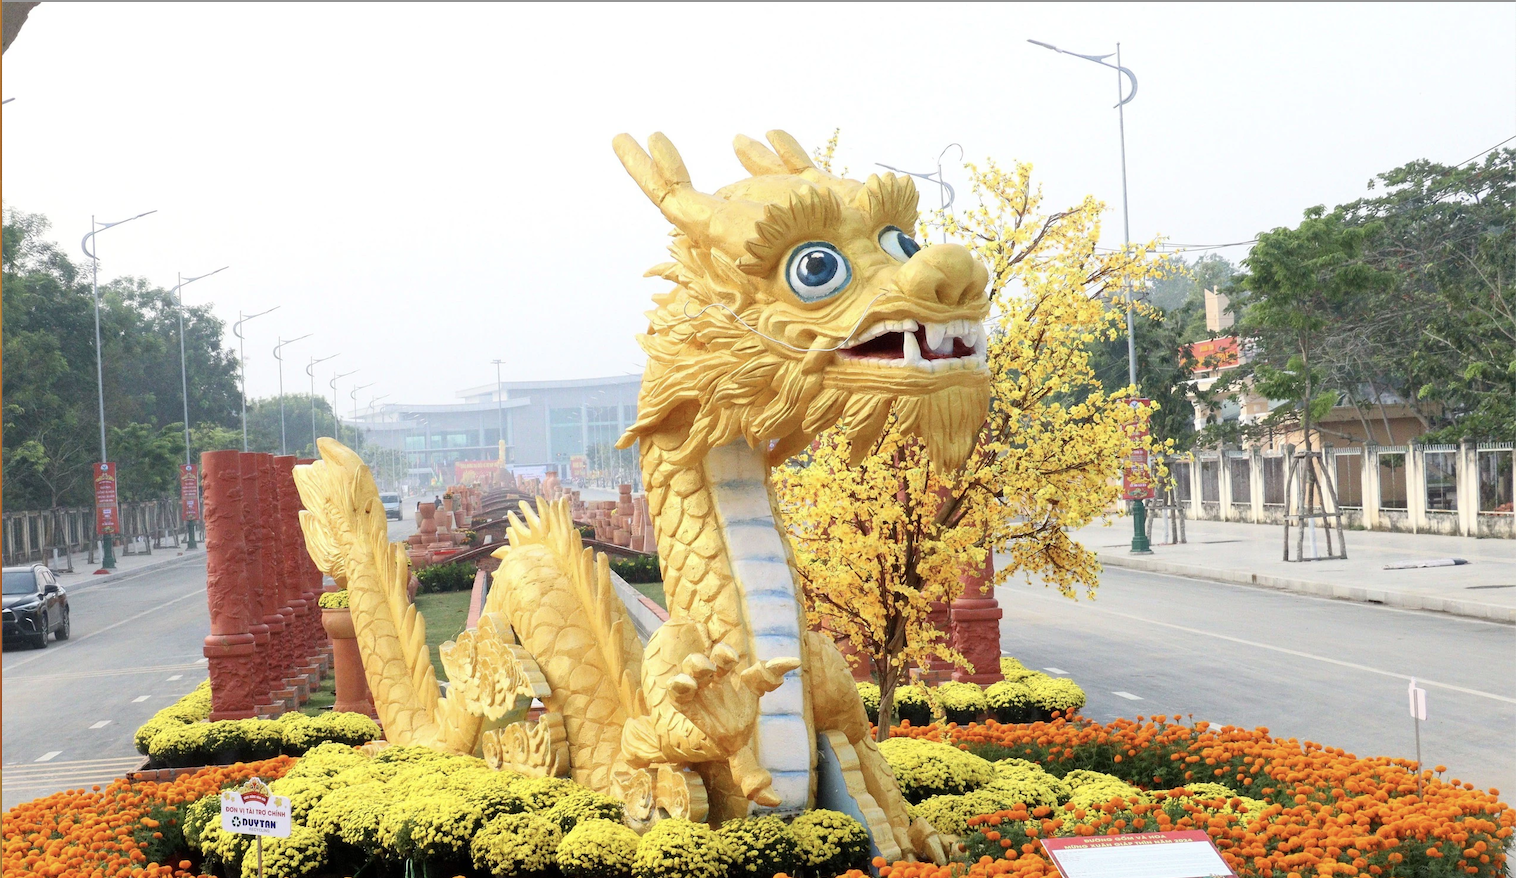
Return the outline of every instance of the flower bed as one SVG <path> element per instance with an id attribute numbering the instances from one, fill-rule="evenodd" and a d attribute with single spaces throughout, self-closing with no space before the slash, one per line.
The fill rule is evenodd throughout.
<path id="1" fill-rule="evenodd" d="M 1083 707 L 1087 700 L 1082 688 L 1070 679 L 1053 677 L 1026 668 L 1014 658 L 1001 658 L 1001 670 L 1005 679 L 987 687 L 965 682 L 946 682 L 933 687 L 917 684 L 899 687 L 895 692 L 894 719 L 919 727 L 927 726 L 935 719 L 963 725 L 990 718 L 1002 723 L 1049 721 L 1056 712 L 1067 716 Z M 880 692 L 877 683 L 859 682 L 857 688 L 871 722 L 877 724 L 880 705 Z"/>
<path id="2" fill-rule="evenodd" d="M 1272 738 L 1266 731 L 1138 718 L 1104 725 L 1077 719 L 1022 725 L 983 724 L 957 728 L 899 728 L 894 731 L 915 739 L 912 745 L 949 744 L 994 766 L 992 779 L 982 782 L 983 766 L 967 761 L 954 770 L 971 793 L 918 800 L 910 808 L 945 832 L 962 827 L 960 853 L 970 875 L 1056 875 L 1037 838 L 1201 828 L 1210 835 L 1233 870 L 1244 878 L 1314 878 L 1318 876 L 1505 876 L 1505 847 L 1516 826 L 1516 814 L 1493 790 L 1483 791 L 1430 770 L 1417 777 L 1414 763 L 1381 757 L 1363 758 L 1311 742 Z M 885 864 L 880 874 L 903 878 L 966 874 L 910 863 Z"/>
<path id="3" fill-rule="evenodd" d="M 296 712 L 286 713 L 277 720 L 246 719 L 205 722 L 211 712 L 210 691 L 208 680 L 169 707 L 164 708 L 137 730 L 133 740 L 138 751 L 149 758 L 150 767 L 178 768 L 261 760 L 278 755 L 299 755 L 321 744 L 331 742 L 356 745 L 381 739 L 382 731 L 373 720 L 361 713 L 333 712 L 312 717 Z"/>

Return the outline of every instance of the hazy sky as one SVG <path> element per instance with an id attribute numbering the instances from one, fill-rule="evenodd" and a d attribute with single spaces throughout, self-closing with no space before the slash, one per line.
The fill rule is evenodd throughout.
<path id="1" fill-rule="evenodd" d="M 281 310 L 248 324 L 250 396 L 275 392 L 274 337 L 315 336 L 287 348 L 286 388 L 306 388 L 306 358 L 342 353 L 316 369 L 323 390 L 333 370 L 361 370 L 340 385 L 373 382 L 358 401 L 448 403 L 459 388 L 495 381 L 494 358 L 504 359 L 506 380 L 590 377 L 642 370 L 634 335 L 662 282 L 640 276 L 664 257 L 667 225 L 623 171 L 609 147 L 613 134 L 665 131 L 682 151 L 698 187 L 710 191 L 745 176 L 729 148 L 734 135 L 784 128 L 810 147 L 842 128 L 838 165 L 865 177 L 876 162 L 929 171 L 948 142 L 961 143 L 969 159 L 1031 160 L 1053 205 L 1092 193 L 1107 202 L 1106 244 L 1122 240 L 1115 72 L 1027 44 L 1030 37 L 1090 55 L 1121 48 L 1141 87 L 1126 115 L 1132 234 L 1194 245 L 1233 242 L 1299 219 L 1303 208 L 1357 199 L 1372 175 L 1420 157 L 1455 164 L 1516 133 L 1516 4 L 735 5 L 155 4 L 42 3 L 3 61 L 3 192 L 6 206 L 49 216 L 55 238 L 76 258 L 92 213 L 108 221 L 156 208 L 159 213 L 100 235 L 102 277 L 139 274 L 161 285 L 229 263 L 232 270 L 185 288 L 188 303 L 212 302 L 224 319 L 278 305 Z M 949 181 L 965 181 L 955 150 L 946 157 Z M 935 203 L 936 188 L 922 183 L 924 205 Z"/>

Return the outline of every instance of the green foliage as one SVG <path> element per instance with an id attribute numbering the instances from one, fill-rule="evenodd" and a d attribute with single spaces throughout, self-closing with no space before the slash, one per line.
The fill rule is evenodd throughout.
<path id="1" fill-rule="evenodd" d="M 724 842 L 719 835 L 704 824 L 676 818 L 659 821 L 641 838 L 633 866 L 633 878 L 727 878 L 733 859 Z"/>
<path id="2" fill-rule="evenodd" d="M 757 876 L 768 878 L 778 873 L 794 874 L 802 864 L 802 857 L 796 837 L 787 825 L 774 815 L 727 820 L 719 827 L 717 834 L 734 860 L 730 874 L 734 876 Z"/>
<path id="3" fill-rule="evenodd" d="M 3 297 L 4 401 L 4 474 L 7 508 L 42 508 L 90 503 L 90 465 L 100 455 L 93 298 L 88 267 L 77 265 L 59 248 L 46 240 L 47 219 L 8 209 L 4 213 Z M 124 500 L 159 490 L 172 495 L 174 464 L 183 461 L 182 427 L 169 455 L 160 447 L 171 427 L 184 419 L 179 350 L 179 308 L 165 290 L 139 278 L 115 278 L 101 282 L 99 312 L 107 427 L 121 429 L 124 448 L 108 443 L 110 458 L 120 464 Z M 187 305 L 183 312 L 190 423 L 231 427 L 239 422 L 235 355 L 224 347 L 224 325 L 206 305 Z M 167 469 L 139 472 L 143 466 Z"/>
<path id="4" fill-rule="evenodd" d="M 458 561 L 428 566 L 415 573 L 419 584 L 418 593 L 438 593 L 464 591 L 472 588 L 477 572 L 477 565 L 467 561 Z"/>
<path id="5" fill-rule="evenodd" d="M 838 875 L 852 868 L 867 868 L 869 856 L 869 842 L 867 833 L 863 826 L 850 816 L 836 811 L 818 809 L 803 813 L 792 822 L 790 829 L 799 843 L 806 864 L 813 875 Z"/>
<path id="6" fill-rule="evenodd" d="M 662 575 L 657 556 L 653 554 L 639 557 L 624 559 L 614 558 L 610 559 L 610 569 L 628 583 L 650 583 L 662 581 Z"/>

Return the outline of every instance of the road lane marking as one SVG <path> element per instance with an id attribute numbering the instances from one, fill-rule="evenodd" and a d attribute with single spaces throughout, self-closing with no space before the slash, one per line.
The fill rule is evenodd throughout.
<path id="1" fill-rule="evenodd" d="M 1129 692 L 1123 691 L 1115 691 L 1111 693 L 1127 700 L 1144 700 L 1143 698 Z"/>
<path id="2" fill-rule="evenodd" d="M 89 729 L 95 730 L 103 728 L 108 725 L 113 721 L 109 720 L 101 720 L 91 725 Z"/>
<path id="3" fill-rule="evenodd" d="M 58 751 L 50 751 L 42 755 L 42 756 L 35 760 L 35 762 L 40 763 L 49 762 L 62 753 L 62 751 Z"/>
<path id="4" fill-rule="evenodd" d="M 1063 675 L 1069 673 L 1061 669 L 1053 667 L 1047 667 L 1043 669 L 1051 674 L 1059 675 Z"/>
<path id="5" fill-rule="evenodd" d="M 147 666 L 128 668 L 120 668 L 78 672 L 62 672 L 54 674 L 14 675 L 7 675 L 5 679 L 6 683 L 71 679 L 80 679 L 113 676 L 160 673 L 165 671 L 184 670 L 199 670 L 199 665 L 178 664 L 172 665 Z"/>
<path id="6" fill-rule="evenodd" d="M 142 695 L 133 699 L 133 703 L 140 703 L 148 700 L 150 696 L 146 695 Z"/>
<path id="7" fill-rule="evenodd" d="M 1219 639 L 1238 644 L 1340 666 L 1406 681 L 1416 680 L 1425 685 L 1513 704 L 1516 704 L 1516 698 L 1431 680 L 1418 676 L 1411 676 L 1369 666 L 1221 634 L 1211 631 L 1184 626 L 1107 609 L 1084 603 L 1082 608 L 1093 612 L 1102 613 L 1152 625 L 1165 627 L 1191 634 Z M 1016 596 L 1028 596 L 1045 600 L 1065 600 L 1062 598 L 1053 598 L 1034 592 L 1018 592 Z"/>
<path id="8" fill-rule="evenodd" d="M 11 669 L 46 657 L 56 656 L 59 652 L 76 646 L 81 642 L 95 636 L 146 616 L 154 614 L 171 605 L 193 597 L 203 597 L 206 593 L 203 585 L 193 591 L 162 603 L 144 611 L 89 633 L 72 637 L 68 642 L 34 656 L 11 664 Z"/>
<path id="9" fill-rule="evenodd" d="M 177 674 L 168 677 L 167 680 L 170 681 L 175 681 L 179 680 L 183 678 L 183 674 Z"/>
<path id="10" fill-rule="evenodd" d="M 196 664 L 208 664 L 208 658 L 204 657 L 200 657 L 202 658 L 196 659 Z"/>

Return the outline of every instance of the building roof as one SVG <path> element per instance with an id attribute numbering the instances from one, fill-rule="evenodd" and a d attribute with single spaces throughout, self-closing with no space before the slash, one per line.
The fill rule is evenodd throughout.
<path id="1" fill-rule="evenodd" d="M 509 392 L 518 391 L 565 389 L 611 385 L 639 385 L 643 377 L 641 373 L 635 373 L 599 378 L 503 382 L 499 384 L 492 382 L 461 390 L 455 394 L 461 398 L 493 393 L 500 387 Z"/>

